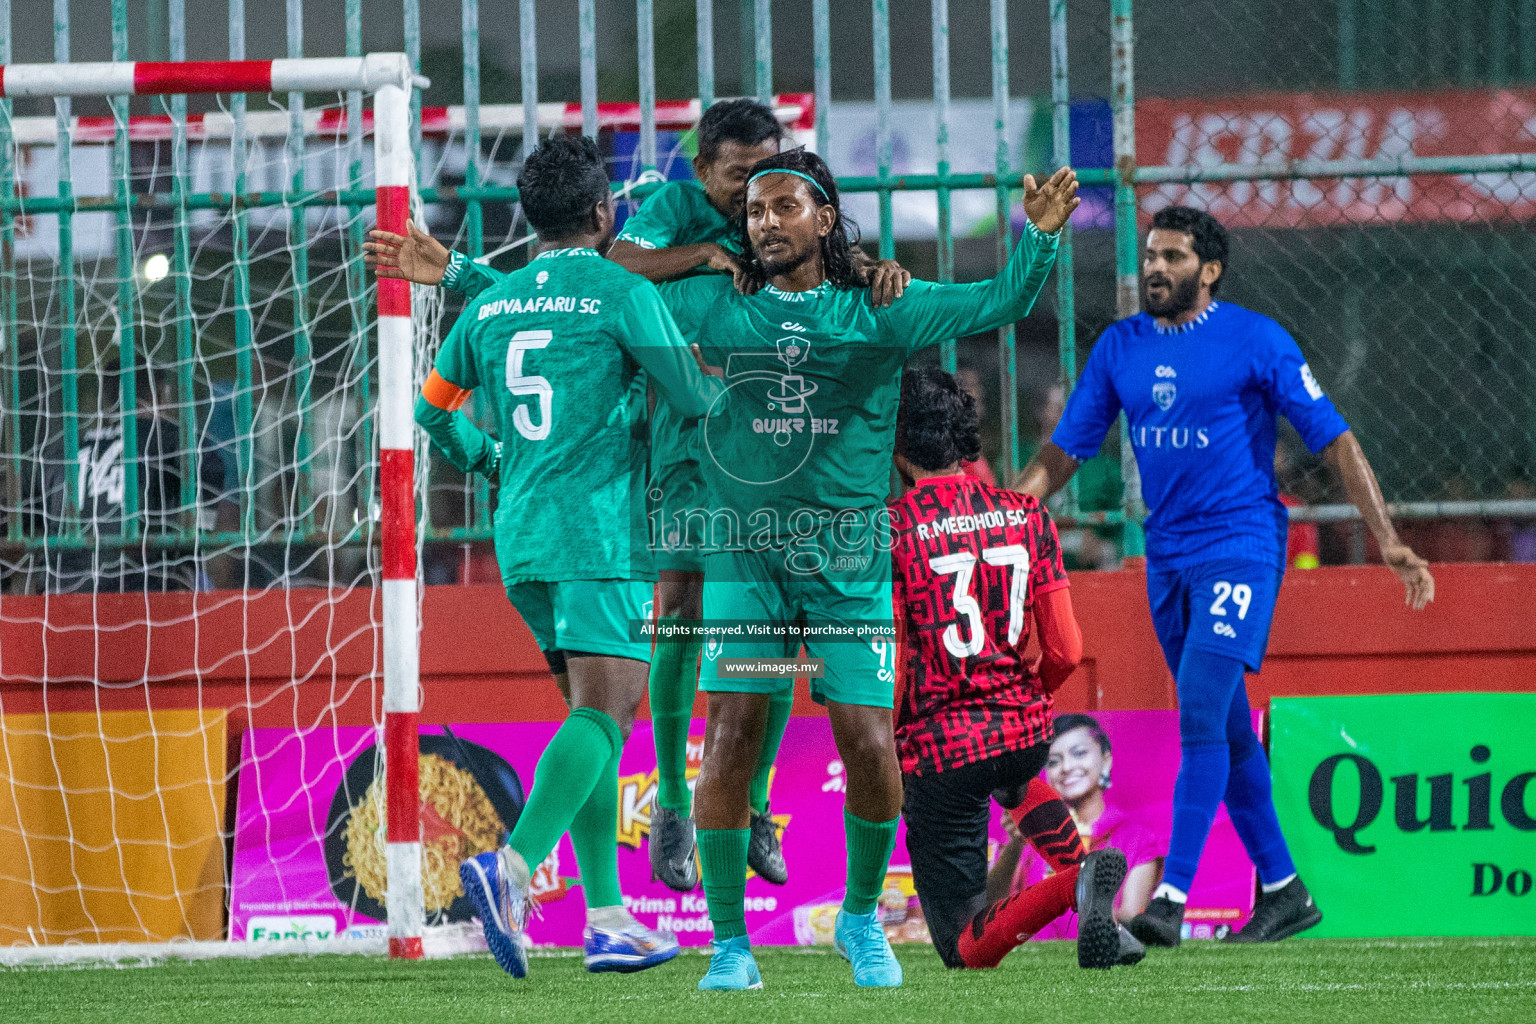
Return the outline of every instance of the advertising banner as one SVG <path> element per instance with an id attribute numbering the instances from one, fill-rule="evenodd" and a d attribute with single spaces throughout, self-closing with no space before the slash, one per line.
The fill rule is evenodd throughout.
<path id="1" fill-rule="evenodd" d="M 230 938 L 253 941 L 293 938 L 373 937 L 382 935 L 384 859 L 374 730 L 367 727 L 317 730 L 256 729 L 243 736 L 230 909 Z M 539 756 L 559 723 L 423 726 L 421 740 L 425 891 L 429 923 L 468 922 L 473 910 L 458 890 L 457 864 L 462 857 L 498 846 L 522 810 Z M 782 888 L 750 876 L 746 887 L 746 919 L 756 944 L 828 944 L 843 891 L 845 774 L 826 718 L 791 719 L 771 785 L 771 810 L 779 825 L 790 878 Z M 1176 712 L 1103 712 L 1097 720 L 1114 747 L 1110 786 L 1103 792 L 1104 825 L 1116 822 L 1116 836 L 1135 835 L 1160 874 L 1179 750 Z M 656 785 L 654 745 L 648 722 L 639 721 L 621 756 L 619 814 L 616 827 L 621 885 L 628 908 L 645 924 L 674 931 L 685 945 L 707 944 L 712 932 L 702 891 L 679 895 L 651 878 L 646 841 Z M 1195 937 L 1210 937 L 1245 920 L 1252 904 L 1253 871 L 1223 812 L 1216 825 L 1192 893 L 1187 923 Z M 528 931 L 539 944 L 579 946 L 585 915 L 580 873 L 567 837 L 534 875 L 539 910 Z M 927 942 L 927 932 L 914 891 L 904 831 L 899 834 L 881 906 L 892 940 Z M 696 775 L 705 722 L 694 720 L 688 775 Z M 999 819 L 993 818 L 992 843 L 1000 851 L 1009 840 Z M 1065 921 L 1047 937 L 1070 937 L 1073 921 Z"/>
<path id="2" fill-rule="evenodd" d="M 223 935 L 225 852 L 222 830 L 225 802 L 226 713 L 221 709 L 0 714 L 0 947 L 72 942 L 158 942 L 219 939 Z"/>
<path id="3" fill-rule="evenodd" d="M 1281 164 L 1295 160 L 1322 161 L 1536 152 L 1536 91 L 1522 90 L 1457 90 L 1405 93 L 1278 93 L 1239 97 L 1142 100 L 1136 105 L 1137 159 L 1144 166 L 1198 167 L 1219 164 Z M 1144 215 L 1172 205 L 1190 205 L 1209 211 L 1228 227 L 1303 228 L 1349 224 L 1524 219 L 1536 214 L 1536 172 L 1159 185 L 1141 193 Z"/>
<path id="4" fill-rule="evenodd" d="M 1536 740 L 1536 694 L 1445 694 L 1277 699 L 1272 702 L 1272 764 L 1277 810 L 1299 870 L 1324 913 L 1324 921 L 1309 936 L 1391 936 L 1536 935 Z"/>

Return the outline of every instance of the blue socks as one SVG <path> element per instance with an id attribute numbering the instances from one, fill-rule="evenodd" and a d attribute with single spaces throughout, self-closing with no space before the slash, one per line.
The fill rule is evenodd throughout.
<path id="1" fill-rule="evenodd" d="M 1253 732 L 1245 687 L 1240 684 L 1229 721 L 1228 734 L 1231 753 L 1230 767 L 1224 799 L 1234 826 L 1250 857 L 1255 863 L 1261 883 L 1268 884 L 1287 878 L 1296 871 L 1278 821 L 1273 801 L 1269 764 L 1258 738 Z"/>
<path id="2" fill-rule="evenodd" d="M 1182 758 L 1175 787 L 1171 838 L 1162 882 L 1188 893 L 1219 804 L 1224 798 L 1236 829 L 1265 883 L 1275 881 L 1295 872 L 1274 809 L 1267 761 L 1251 724 L 1241 660 L 1185 646 L 1177 672 Z"/>
<path id="3" fill-rule="evenodd" d="M 1228 782 L 1228 749 L 1225 742 L 1193 742 L 1186 736 L 1181 741 L 1182 755 L 1174 792 L 1172 831 L 1162 882 L 1186 893 L 1190 890 L 1203 848 Z"/>

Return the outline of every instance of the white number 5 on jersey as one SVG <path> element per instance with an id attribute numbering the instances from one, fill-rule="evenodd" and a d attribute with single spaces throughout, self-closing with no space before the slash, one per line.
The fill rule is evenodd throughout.
<path id="1" fill-rule="evenodd" d="M 515 408 L 513 415 L 514 426 L 523 437 L 535 441 L 546 439 L 550 433 L 552 413 L 552 386 L 546 378 L 538 375 L 526 375 L 522 374 L 523 358 L 527 351 L 545 348 L 552 340 L 552 332 L 545 330 L 526 330 L 515 333 L 509 343 L 506 368 L 506 385 L 511 394 L 518 397 L 537 396 L 539 412 L 538 422 L 534 423 L 527 406 L 520 405 Z"/>

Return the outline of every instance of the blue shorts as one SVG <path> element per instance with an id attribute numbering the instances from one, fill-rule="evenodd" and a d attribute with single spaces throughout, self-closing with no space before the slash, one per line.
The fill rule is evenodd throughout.
<path id="1" fill-rule="evenodd" d="M 1175 676 L 1186 644 L 1211 653 L 1239 659 L 1251 673 L 1260 670 L 1267 647 L 1276 600 L 1284 570 L 1262 562 L 1239 560 L 1219 560 L 1172 570 L 1149 570 L 1147 578 L 1148 596 L 1154 627 L 1168 663 Z"/>

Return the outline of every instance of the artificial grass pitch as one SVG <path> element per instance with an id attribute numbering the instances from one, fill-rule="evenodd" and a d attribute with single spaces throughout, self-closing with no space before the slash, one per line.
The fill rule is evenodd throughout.
<path id="1" fill-rule="evenodd" d="M 1226 1024 L 1317 1021 L 1337 1024 L 1487 1021 L 1536 1022 L 1536 939 L 1292 940 L 1266 948 L 1193 941 L 1174 951 L 1155 950 L 1138 966 L 1097 973 L 1077 969 L 1073 944 L 1056 942 L 1026 945 L 991 972 L 946 972 L 928 947 L 898 949 L 907 978 L 901 990 L 858 990 L 843 959 L 824 949 L 757 951 L 766 988 L 758 993 L 699 993 L 694 986 L 706 967 L 702 955 L 686 953 L 668 965 L 636 975 L 587 975 L 576 956 L 535 956 L 527 980 L 514 982 L 484 956 L 409 963 L 348 955 L 178 962 L 133 969 L 43 968 L 0 969 L 0 1021 L 135 1024 L 139 1022 L 305 1022 L 309 1024 L 442 1024 L 510 1020 L 557 1024 L 565 1022 L 767 1024 L 837 1020 L 932 1024 L 979 1024 L 983 1022 Z"/>

